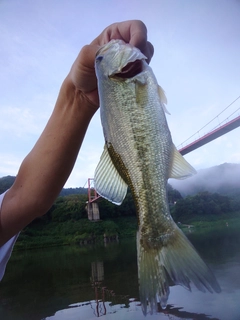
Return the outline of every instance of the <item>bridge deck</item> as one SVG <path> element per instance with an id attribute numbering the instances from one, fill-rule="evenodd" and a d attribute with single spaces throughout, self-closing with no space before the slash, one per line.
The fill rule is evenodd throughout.
<path id="1" fill-rule="evenodd" d="M 178 150 L 182 155 L 184 155 L 196 149 L 213 140 L 240 126 L 240 116 L 239 116 L 234 119 L 221 126 L 205 135 L 191 143 L 184 147 Z"/>

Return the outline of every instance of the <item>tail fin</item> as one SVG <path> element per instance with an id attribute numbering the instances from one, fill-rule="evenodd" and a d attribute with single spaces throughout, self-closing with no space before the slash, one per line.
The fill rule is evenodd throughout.
<path id="1" fill-rule="evenodd" d="M 192 282 L 200 291 L 205 292 L 207 290 L 212 293 L 215 291 L 219 293 L 221 290 L 213 274 L 197 253 L 192 245 L 179 228 L 175 225 L 175 230 L 174 235 L 169 240 L 166 246 L 164 246 L 160 249 L 154 248 L 146 249 L 141 245 L 139 231 L 137 235 L 138 253 L 138 273 L 140 289 L 140 297 L 143 313 L 146 315 L 149 306 L 151 315 L 157 309 L 157 305 L 159 301 L 162 308 L 166 308 L 168 297 L 170 292 L 169 287 L 171 285 L 181 285 L 191 291 L 190 282 Z"/>

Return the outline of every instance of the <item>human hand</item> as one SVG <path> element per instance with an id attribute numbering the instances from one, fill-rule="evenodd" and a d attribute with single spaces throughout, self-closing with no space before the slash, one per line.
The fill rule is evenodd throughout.
<path id="1" fill-rule="evenodd" d="M 99 99 L 98 95 L 97 82 L 94 65 L 96 53 L 99 49 L 99 48 L 113 39 L 120 39 L 140 49 L 142 52 L 148 59 L 149 63 L 153 55 L 154 49 L 151 43 L 147 41 L 147 29 L 143 22 L 136 20 L 131 20 L 118 23 L 115 23 L 107 27 L 97 38 L 93 40 L 91 44 L 83 47 L 73 65 L 70 72 L 68 77 L 70 78 L 76 89 L 80 90 L 94 106 L 99 107 Z"/>

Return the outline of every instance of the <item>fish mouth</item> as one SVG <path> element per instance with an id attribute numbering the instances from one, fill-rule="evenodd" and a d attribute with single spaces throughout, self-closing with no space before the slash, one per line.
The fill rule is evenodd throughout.
<path id="1" fill-rule="evenodd" d="M 132 78 L 137 75 L 143 71 L 142 60 L 136 60 L 133 62 L 129 62 L 126 66 L 122 68 L 121 72 L 115 74 L 114 76 L 121 78 L 126 79 Z"/>

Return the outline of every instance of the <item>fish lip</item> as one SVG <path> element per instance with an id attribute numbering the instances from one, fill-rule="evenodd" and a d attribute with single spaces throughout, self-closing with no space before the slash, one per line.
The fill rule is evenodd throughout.
<path id="1" fill-rule="evenodd" d="M 121 70 L 120 72 L 115 73 L 110 77 L 115 77 L 125 79 L 129 79 L 134 77 L 139 74 L 143 71 L 143 65 L 142 60 L 138 59 L 137 59 L 134 61 L 128 62 Z"/>
<path id="2" fill-rule="evenodd" d="M 103 46 L 98 49 L 96 56 L 95 61 L 101 63 L 101 61 L 111 48 L 113 45 L 113 52 L 112 50 L 111 60 L 117 58 L 121 62 L 114 68 L 108 70 L 105 75 L 111 78 L 123 79 L 128 79 L 132 78 L 140 73 L 144 68 L 144 62 L 147 58 L 138 48 L 134 48 L 132 45 L 121 40 L 111 40 L 110 42 Z"/>

